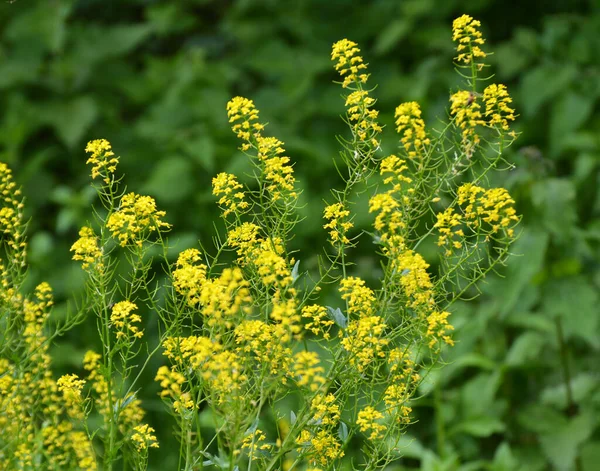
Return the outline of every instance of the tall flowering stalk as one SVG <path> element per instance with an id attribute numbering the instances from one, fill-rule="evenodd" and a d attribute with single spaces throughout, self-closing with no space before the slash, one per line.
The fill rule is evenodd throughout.
<path id="1" fill-rule="evenodd" d="M 70 251 L 86 273 L 86 298 L 67 328 L 92 315 L 96 320 L 102 349 L 88 351 L 82 360 L 82 373 L 53 378 L 49 363 L 47 321 L 53 303 L 49 284 L 39 284 L 32 297 L 20 295 L 26 248 L 19 195 L 6 167 L 0 166 L 5 198 L 0 214 L 7 257 L 17 265 L 2 261 L 1 300 L 8 334 L 1 340 L 2 351 L 19 351 L 21 364 L 0 356 L 0 404 L 7 413 L 0 416 L 0 465 L 7 469 L 86 469 L 147 468 L 158 443 L 154 426 L 145 422 L 143 405 L 136 392 L 139 378 L 153 356 L 161 351 L 165 362 L 155 373 L 160 397 L 173 421 L 180 444 L 177 469 L 188 471 L 210 467 L 223 470 L 335 470 L 356 460 L 349 443 L 361 443 L 360 469 L 382 469 L 401 454 L 398 442 L 413 419 L 411 398 L 444 349 L 453 346 L 451 314 L 455 301 L 471 294 L 477 281 L 506 260 L 519 218 L 510 195 L 504 188 L 488 188 L 486 176 L 503 161 L 503 150 L 516 138 L 510 127 L 516 115 L 507 88 L 493 83 L 479 93 L 480 72 L 486 65 L 479 22 L 465 14 L 453 23 L 453 37 L 457 44 L 456 64 L 468 87 L 451 94 L 448 124 L 439 130 L 429 129 L 418 102 L 401 103 L 394 112 L 399 149 L 392 155 L 381 155 L 382 132 L 365 62 L 357 44 L 347 39 L 334 43 L 331 57 L 340 76 L 348 135 L 339 137 L 341 148 L 337 165 L 342 181 L 322 210 L 328 242 L 317 273 L 303 271 L 302 259 L 309 254 L 293 253 L 288 246 L 296 223 L 299 192 L 292 161 L 278 137 L 269 136 L 254 101 L 236 96 L 227 105 L 228 121 L 255 169 L 248 179 L 222 172 L 213 179 L 213 193 L 222 212 L 224 235 L 216 238 L 216 251 L 194 246 L 180 252 L 176 260 L 162 259 L 168 282 L 165 287 L 152 284 L 152 247 L 168 250 L 166 216 L 152 197 L 125 191 L 111 144 L 105 140 L 91 141 L 85 149 L 102 206 L 95 211 L 96 217 L 82 228 Z M 364 242 L 376 248 L 382 271 L 370 278 L 361 278 L 348 250 Z M 353 203 L 360 192 L 367 192 L 373 232 L 358 231 Z M 428 239 L 437 244 L 441 267 L 435 274 L 420 249 Z M 159 344 L 147 346 L 145 332 L 150 313 L 158 320 Z M 206 416 L 213 421 L 207 434 Z"/>

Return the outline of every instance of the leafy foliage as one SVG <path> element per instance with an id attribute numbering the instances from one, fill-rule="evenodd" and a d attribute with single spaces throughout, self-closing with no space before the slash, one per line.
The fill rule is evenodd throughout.
<path id="1" fill-rule="evenodd" d="M 46 214 L 30 223 L 30 283 L 50 278 L 58 299 L 55 313 L 66 315 L 66 295 L 82 288 L 83 280 L 66 259 L 94 196 L 83 175 L 83 147 L 90 138 L 106 135 L 127 159 L 121 164 L 131 186 L 154 195 L 176 228 L 179 247 L 191 246 L 198 236 L 208 244 L 216 211 L 210 197 L 210 180 L 218 168 L 237 173 L 245 171 L 222 111 L 230 95 L 252 95 L 265 115 L 272 117 L 271 129 L 286 142 L 303 189 L 304 216 L 319 214 L 327 190 L 337 178 L 330 156 L 335 153 L 341 108 L 325 52 L 337 38 L 348 36 L 366 46 L 364 54 L 377 60 L 373 81 L 382 85 L 375 92 L 383 123 L 393 126 L 392 112 L 399 98 L 420 101 L 430 122 L 444 113 L 448 90 L 457 84 L 445 66 L 452 56 L 449 21 L 462 12 L 464 1 L 362 2 L 360 8 L 350 2 L 306 0 L 292 2 L 187 0 L 179 2 L 18 1 L 0 6 L 0 159 L 9 163 L 24 186 L 30 214 Z M 476 309 L 461 308 L 462 319 L 455 319 L 459 341 L 446 360 L 451 364 L 438 375 L 432 374 L 417 412 L 425 425 L 436 419 L 436 428 L 413 426 L 414 441 L 406 441 L 406 469 L 546 469 L 594 469 L 600 454 L 597 368 L 599 321 L 597 306 L 600 228 L 598 195 L 600 70 L 598 58 L 600 17 L 590 1 L 506 4 L 484 0 L 469 6 L 489 31 L 498 79 L 508 84 L 521 115 L 516 122 L 522 134 L 509 160 L 517 162 L 516 169 L 502 176 L 524 215 L 523 230 L 507 273 L 487 285 Z M 94 325 L 82 326 L 84 334 L 58 340 L 54 354 L 55 363 L 76 368 L 94 335 Z M 308 218 L 295 243 L 309 247 L 320 241 L 320 218 Z M 572 404 L 568 403 L 562 358 L 569 361 Z M 359 264 L 366 274 L 377 268 L 375 260 L 364 257 Z M 560 320 L 565 349 L 562 354 L 556 318 Z"/>

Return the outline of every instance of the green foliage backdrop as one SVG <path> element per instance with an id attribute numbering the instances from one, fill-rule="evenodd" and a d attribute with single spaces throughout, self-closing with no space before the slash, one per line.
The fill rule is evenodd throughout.
<path id="1" fill-rule="evenodd" d="M 599 193 L 600 135 L 600 4 L 596 1 L 503 2 L 482 0 L 472 2 L 421 0 L 392 1 L 308 0 L 176 1 L 20 0 L 0 5 L 0 159 L 10 164 L 24 188 L 31 220 L 30 285 L 49 280 L 58 298 L 54 316 L 60 317 L 83 284 L 79 268 L 70 261 L 69 248 L 87 218 L 94 193 L 89 186 L 83 148 L 88 140 L 102 137 L 112 141 L 131 189 L 153 195 L 178 231 L 170 236 L 180 251 L 199 239 L 208 246 L 218 212 L 209 185 L 217 171 L 243 172 L 245 164 L 226 120 L 225 103 L 236 94 L 252 97 L 271 124 L 270 131 L 285 141 L 303 191 L 303 232 L 294 242 L 300 250 L 322 240 L 322 201 L 337 176 L 331 160 L 338 150 L 334 135 L 342 130 L 342 105 L 328 56 L 332 42 L 345 37 L 358 42 L 371 66 L 382 122 L 391 126 L 393 110 L 401 101 L 419 100 L 430 123 L 445 113 L 447 96 L 458 80 L 452 70 L 451 19 L 465 12 L 482 20 L 499 80 L 507 84 L 520 115 L 516 127 L 523 134 L 511 150 L 516 167 L 500 176 L 523 213 L 523 231 L 505 275 L 489 281 L 477 303 L 455 310 L 456 346 L 445 354 L 449 365 L 430 376 L 414 409 L 419 422 L 410 429 L 402 469 L 443 470 L 597 470 L 600 462 L 600 298 L 600 197 Z M 55 364 L 60 368 L 77 368 L 86 349 L 96 342 L 94 325 L 82 325 L 54 345 Z M 161 407 L 150 374 L 143 402 L 148 410 Z M 154 459 L 151 469 L 170 469 L 168 452 Z M 367 276 L 377 263 L 367 258 L 360 265 Z M 170 430 L 163 426 L 159 439 L 168 444 Z"/>

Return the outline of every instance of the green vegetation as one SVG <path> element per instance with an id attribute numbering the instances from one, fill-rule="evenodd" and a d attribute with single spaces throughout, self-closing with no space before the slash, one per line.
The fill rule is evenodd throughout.
<path id="1" fill-rule="evenodd" d="M 454 55 L 450 22 L 464 12 L 481 19 L 497 81 L 507 84 L 519 116 L 514 125 L 521 136 L 506 154 L 514 169 L 495 175 L 491 184 L 508 188 L 524 221 L 508 268 L 482 286 L 479 299 L 454 309 L 455 346 L 443 355 L 448 365 L 430 374 L 412 408 L 417 423 L 409 427 L 404 460 L 393 469 L 452 470 L 595 470 L 600 459 L 600 379 L 597 362 L 600 346 L 599 279 L 600 206 L 598 170 L 600 159 L 600 59 L 600 15 L 592 2 L 545 2 L 543 6 L 482 1 L 464 11 L 464 2 L 406 1 L 402 2 L 298 1 L 179 2 L 21 1 L 0 5 L 0 160 L 9 164 L 27 199 L 30 234 L 28 288 L 48 279 L 56 295 L 53 319 L 66 319 L 71 294 L 84 292 L 84 280 L 69 251 L 80 228 L 88 222 L 96 193 L 89 187 L 83 149 L 89 140 L 105 136 L 118 151 L 129 188 L 154 197 L 174 228 L 169 240 L 177 244 L 168 255 L 173 263 L 181 250 L 200 242 L 209 247 L 218 211 L 211 193 L 211 179 L 219 171 L 242 174 L 250 169 L 226 120 L 225 105 L 233 95 L 250 96 L 270 123 L 268 131 L 284 140 L 302 190 L 300 211 L 306 218 L 292 244 L 304 252 L 327 241 L 320 216 L 330 188 L 340 183 L 332 159 L 339 150 L 334 136 L 344 134 L 343 106 L 328 56 L 332 43 L 345 36 L 361 44 L 363 55 L 369 58 L 381 124 L 394 128 L 393 111 L 401 101 L 419 101 L 428 124 L 445 117 L 449 91 L 456 91 L 460 80 L 448 66 Z M 57 374 L 80 370 L 85 351 L 99 348 L 94 320 L 53 341 L 51 352 Z M 146 385 L 140 394 L 151 425 L 163 407 L 152 375 L 163 362 L 158 356 L 142 379 Z M 379 263 L 366 252 L 357 252 L 359 275 L 369 280 Z M 356 227 L 368 230 L 371 220 L 366 210 L 357 212 Z M 166 454 L 159 453 L 150 469 L 173 466 Z M 170 442 L 171 429 L 156 430 L 161 446 Z M 437 260 L 431 247 L 423 246 L 423 255 L 434 267 Z M 385 156 L 395 151 L 396 144 L 391 139 L 384 143 Z M 316 268 L 317 259 L 303 261 L 308 269 Z"/>

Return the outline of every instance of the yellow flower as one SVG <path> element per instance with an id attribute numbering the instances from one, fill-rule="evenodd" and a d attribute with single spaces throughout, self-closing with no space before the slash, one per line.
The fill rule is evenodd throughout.
<path id="1" fill-rule="evenodd" d="M 134 427 L 135 433 L 131 437 L 131 439 L 134 443 L 138 451 L 147 450 L 149 447 L 158 448 L 159 446 L 155 435 L 152 434 L 156 431 L 153 428 L 146 424 L 145 424 Z"/>
<path id="2" fill-rule="evenodd" d="M 77 261 L 82 261 L 82 268 L 85 269 L 94 264 L 98 264 L 97 267 L 102 269 L 101 257 L 102 259 L 102 251 L 98 244 L 98 238 L 90 227 L 84 226 L 79 232 L 80 237 L 71 247 L 70 251 L 75 252 L 72 258 Z"/>
<path id="3" fill-rule="evenodd" d="M 375 409 L 371 406 L 367 406 L 358 413 L 358 418 L 356 423 L 359 427 L 360 431 L 364 433 L 370 430 L 371 432 L 368 439 L 372 441 L 383 438 L 383 433 L 387 428 L 386 426 L 376 422 L 376 421 L 384 418 L 383 414 Z"/>
<path id="4" fill-rule="evenodd" d="M 108 228 L 114 237 L 118 238 L 121 246 L 125 246 L 131 243 L 141 246 L 149 232 L 165 230 L 171 226 L 167 223 L 160 220 L 167 214 L 163 211 L 158 211 L 156 207 L 156 201 L 151 197 L 138 195 L 134 193 L 129 193 L 122 197 L 119 208 L 109 216 L 107 223 Z"/>
<path id="5" fill-rule="evenodd" d="M 315 435 L 307 430 L 303 430 L 295 441 L 299 448 L 299 453 L 306 455 L 306 457 L 324 466 L 329 465 L 332 461 L 343 457 L 344 453 L 340 444 L 332 433 L 328 430 L 319 430 Z"/>
<path id="6" fill-rule="evenodd" d="M 213 190 L 213 195 L 221 197 L 217 203 L 224 208 L 223 217 L 227 217 L 230 213 L 239 214 L 248 208 L 249 204 L 244 199 L 244 192 L 238 191 L 244 187 L 237 181 L 235 175 L 224 173 L 220 173 L 212 180 Z"/>
<path id="7" fill-rule="evenodd" d="M 175 290 L 180 294 L 186 297 L 188 305 L 193 306 L 200 302 L 201 290 L 203 284 L 206 280 L 207 267 L 204 263 L 199 263 L 201 260 L 201 253 L 196 249 L 187 249 L 180 253 L 176 265 L 177 268 L 172 272 L 172 280 Z"/>
<path id="8" fill-rule="evenodd" d="M 479 29 L 481 25 L 479 21 L 474 19 L 468 15 L 463 15 L 453 21 L 453 41 L 458 42 L 457 47 L 458 56 L 454 59 L 459 63 L 462 63 L 468 66 L 486 57 L 486 53 L 480 48 L 485 42 Z M 480 71 L 484 64 L 480 63 L 477 65 Z"/>
<path id="9" fill-rule="evenodd" d="M 337 61 L 335 68 L 344 79 L 342 86 L 344 88 L 348 87 L 352 82 L 361 83 L 366 83 L 369 74 L 359 72 L 367 69 L 367 65 L 363 63 L 362 57 L 357 53 L 361 52 L 356 43 L 347 39 L 344 39 L 337 42 L 333 45 L 331 57 L 332 61 Z"/>
<path id="10" fill-rule="evenodd" d="M 333 426 L 337 424 L 340 418 L 340 408 L 338 404 L 336 404 L 336 397 L 330 393 L 326 395 L 320 394 L 315 396 L 311 403 L 311 411 L 313 414 L 312 421 L 316 424 L 322 426 Z"/>
<path id="11" fill-rule="evenodd" d="M 336 203 L 326 207 L 324 210 L 324 218 L 330 221 L 322 227 L 325 229 L 329 229 L 330 240 L 331 244 L 335 246 L 338 244 L 349 244 L 350 241 L 346 235 L 347 231 L 353 227 L 353 223 L 348 218 L 350 214 L 349 210 L 345 209 L 343 203 Z"/>
<path id="12" fill-rule="evenodd" d="M 94 179 L 99 176 L 103 177 L 103 181 L 108 185 L 119 161 L 112 151 L 111 145 L 106 139 L 99 139 L 88 142 L 84 152 L 93 154 L 88 159 L 86 163 L 93 165 L 91 177 Z"/>
<path id="13" fill-rule="evenodd" d="M 330 339 L 329 329 L 334 323 L 334 321 L 328 318 L 327 309 L 323 306 L 318 305 L 310 305 L 302 307 L 302 317 L 311 320 L 305 325 L 305 329 L 310 331 L 316 335 L 323 335 L 324 339 Z"/>
<path id="14" fill-rule="evenodd" d="M 116 335 L 117 339 L 125 338 L 131 336 L 135 338 L 140 338 L 143 336 L 143 332 L 134 324 L 141 322 L 141 317 L 137 314 L 132 313 L 133 310 L 137 309 L 137 305 L 129 301 L 124 301 L 117 303 L 113 306 L 110 318 L 112 324 L 117 330 Z"/>
<path id="15" fill-rule="evenodd" d="M 430 140 L 427 136 L 424 120 L 421 117 L 421 112 L 420 105 L 416 102 L 408 102 L 400 105 L 395 109 L 396 127 L 397 132 L 402 135 L 401 142 L 409 158 L 423 158 L 426 147 L 430 144 Z"/>
<path id="16" fill-rule="evenodd" d="M 462 131 L 463 145 L 468 156 L 472 155 L 475 146 L 480 142 L 480 138 L 475 130 L 478 125 L 486 126 L 486 122 L 483 118 L 481 111 L 481 106 L 478 101 L 478 96 L 472 92 L 463 90 L 455 93 L 450 97 L 451 105 L 450 113 L 455 118 L 455 123 Z"/>
<path id="17" fill-rule="evenodd" d="M 339 290 L 342 295 L 342 299 L 346 301 L 348 305 L 347 313 L 349 318 L 354 314 L 358 315 L 359 317 L 368 316 L 373 312 L 373 305 L 375 298 L 373 291 L 369 288 L 365 286 L 365 281 L 357 277 L 347 277 L 341 281 Z"/>
<path id="18" fill-rule="evenodd" d="M 310 352 L 302 351 L 294 355 L 293 375 L 296 380 L 296 384 L 300 387 L 307 387 L 313 392 L 318 390 L 321 385 L 325 384 L 326 379 L 323 375 L 325 372 L 324 368 L 320 365 L 319 355 L 315 352 Z"/>
<path id="19" fill-rule="evenodd" d="M 483 95 L 483 99 L 485 103 L 485 111 L 484 115 L 488 120 L 488 126 L 493 127 L 498 127 L 504 131 L 509 131 L 509 126 L 508 121 L 515 121 L 514 109 L 509 106 L 512 102 L 512 100 L 508 93 L 506 86 L 501 84 L 492 84 L 484 89 Z"/>
<path id="20" fill-rule="evenodd" d="M 250 141 L 251 137 L 254 132 L 259 132 L 265 127 L 261 123 L 252 123 L 258 120 L 259 116 L 259 112 L 255 107 L 253 101 L 243 97 L 237 96 L 230 100 L 227 105 L 227 112 L 229 119 L 229 123 L 233 124 L 232 128 L 239 138 L 246 141 Z"/>
<path id="21" fill-rule="evenodd" d="M 82 407 L 82 401 L 81 392 L 85 384 L 85 380 L 80 380 L 77 375 L 73 374 L 69 375 L 62 375 L 57 381 L 57 385 L 58 391 L 62 392 L 63 396 L 69 416 L 78 419 L 83 419 L 84 415 Z"/>
<path id="22" fill-rule="evenodd" d="M 387 326 L 381 317 L 372 315 L 360 317 L 358 320 L 351 320 L 345 332 L 346 336 L 340 331 L 341 343 L 344 349 L 350 353 L 350 364 L 356 367 L 360 373 L 379 358 L 385 357 L 384 347 L 389 344 L 389 339 L 383 338 L 383 334 Z"/>

